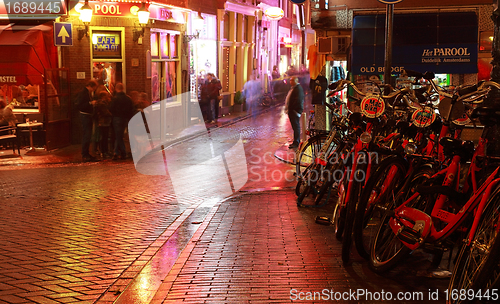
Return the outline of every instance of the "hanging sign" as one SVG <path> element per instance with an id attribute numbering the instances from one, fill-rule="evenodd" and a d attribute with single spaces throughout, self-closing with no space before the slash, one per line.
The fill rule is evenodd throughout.
<path id="1" fill-rule="evenodd" d="M 380 0 L 378 1 L 384 4 L 394 4 L 404 1 L 402 0 Z"/>
<path id="2" fill-rule="evenodd" d="M 412 114 L 412 120 L 414 125 L 418 127 L 423 128 L 430 126 L 434 121 L 436 118 L 436 114 L 433 108 L 429 107 L 426 108 L 417 110 Z"/>
<path id="3" fill-rule="evenodd" d="M 363 98 L 363 99 L 361 103 L 361 111 L 366 117 L 371 118 L 375 118 L 380 116 L 384 113 L 385 109 L 385 104 L 383 100 L 377 95 L 368 95 Z"/>
<path id="4" fill-rule="evenodd" d="M 271 7 L 267 9 L 266 9 L 264 13 L 264 14 L 268 19 L 273 20 L 279 20 L 283 18 L 284 16 L 284 12 L 281 8 L 277 7 Z"/>

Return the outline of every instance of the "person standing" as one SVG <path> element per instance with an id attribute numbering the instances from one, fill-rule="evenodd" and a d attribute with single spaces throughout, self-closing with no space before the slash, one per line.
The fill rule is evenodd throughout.
<path id="1" fill-rule="evenodd" d="M 97 82 L 94 80 L 90 80 L 86 85 L 86 86 L 83 90 L 79 92 L 76 98 L 77 109 L 79 110 L 82 127 L 82 142 L 81 153 L 83 161 L 96 161 L 97 159 L 89 153 L 93 126 L 93 111 L 94 113 L 93 105 L 96 103 L 93 100 L 93 94 L 97 87 Z"/>
<path id="2" fill-rule="evenodd" d="M 96 100 L 95 109 L 99 131 L 99 149 L 102 159 L 109 157 L 109 148 L 108 150 L 109 130 L 111 125 L 112 119 L 112 115 L 109 109 L 111 97 L 108 92 L 103 91 L 98 95 L 98 99 Z"/>
<path id="3" fill-rule="evenodd" d="M 212 119 L 212 113 L 210 105 L 210 99 L 209 95 L 210 91 L 210 76 L 206 75 L 207 79 L 201 81 L 199 103 L 204 122 L 209 123 Z"/>
<path id="4" fill-rule="evenodd" d="M 297 76 L 292 76 L 290 79 L 291 88 L 288 93 L 286 98 L 285 111 L 288 115 L 293 131 L 293 143 L 288 148 L 293 149 L 298 148 L 300 141 L 300 118 L 304 109 L 304 93 Z"/>
<path id="5" fill-rule="evenodd" d="M 209 73 L 208 76 L 209 85 L 208 90 L 209 90 L 210 108 L 210 112 L 212 113 L 211 118 L 212 116 L 212 122 L 217 122 L 219 114 L 219 101 L 220 91 L 222 87 L 220 80 L 217 79 L 213 73 Z"/>
<path id="6" fill-rule="evenodd" d="M 122 83 L 116 83 L 115 88 L 116 94 L 112 99 L 110 107 L 110 111 L 113 116 L 112 121 L 113 128 L 115 135 L 114 151 L 113 160 L 122 159 L 126 159 L 126 150 L 124 140 L 124 134 L 128 121 L 134 113 L 134 105 L 132 100 L 129 96 L 125 94 L 124 87 Z"/>

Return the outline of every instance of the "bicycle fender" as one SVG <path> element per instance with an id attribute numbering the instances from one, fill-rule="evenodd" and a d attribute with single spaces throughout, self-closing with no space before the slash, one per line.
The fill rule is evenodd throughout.
<path id="1" fill-rule="evenodd" d="M 430 216 L 423 211 L 413 208 L 406 207 L 399 210 L 395 214 L 389 221 L 389 224 L 393 232 L 403 244 L 412 250 L 414 250 L 420 247 L 431 232 L 432 220 Z"/>

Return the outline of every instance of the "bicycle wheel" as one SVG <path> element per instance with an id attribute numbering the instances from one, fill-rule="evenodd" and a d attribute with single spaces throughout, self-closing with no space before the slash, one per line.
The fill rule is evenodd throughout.
<path id="1" fill-rule="evenodd" d="M 309 165 L 313 164 L 322 146 L 326 140 L 328 135 L 326 134 L 319 134 L 315 136 L 308 139 L 297 153 L 295 163 L 296 161 L 296 175 L 298 179 L 301 179 L 305 170 Z"/>
<path id="2" fill-rule="evenodd" d="M 333 187 L 340 182 L 343 176 L 343 168 L 344 164 L 340 156 L 344 153 L 349 151 L 344 142 L 340 143 L 335 152 L 334 151 L 328 159 L 328 164 L 326 169 L 326 173 L 322 177 L 322 181 L 315 199 L 315 205 L 320 205 L 321 202 L 325 194 Z"/>
<path id="3" fill-rule="evenodd" d="M 333 222 L 335 229 L 335 235 L 338 241 L 342 240 L 342 236 L 344 231 L 346 214 L 346 207 L 344 203 L 345 195 L 347 190 L 348 180 L 349 178 L 346 176 L 348 171 L 347 168 L 344 168 L 343 172 L 343 178 L 341 183 L 339 184 L 338 197 L 333 214 Z"/>
<path id="4" fill-rule="evenodd" d="M 396 266 L 399 262 L 412 251 L 401 242 L 388 224 L 394 213 L 394 209 L 412 196 L 415 192 L 416 187 L 421 184 L 419 181 L 427 181 L 431 175 L 429 172 L 430 168 L 424 167 L 412 180 L 410 189 L 400 189 L 394 200 L 387 204 L 386 210 L 382 216 L 376 233 L 370 249 L 370 268 L 377 273 L 382 273 L 390 270 Z M 406 206 L 429 212 L 428 211 L 433 206 L 429 202 L 433 199 L 423 195 L 418 195 L 411 201 Z"/>
<path id="5" fill-rule="evenodd" d="M 301 182 L 302 188 L 299 189 L 300 193 L 297 199 L 297 203 L 299 204 L 303 201 L 305 197 L 311 194 L 315 195 L 317 193 L 316 189 L 316 185 L 321 175 L 322 166 L 318 164 L 311 164 L 304 173 L 304 175 Z M 297 192 L 297 187 L 296 190 Z"/>
<path id="6" fill-rule="evenodd" d="M 449 285 L 449 291 L 473 290 L 476 296 L 479 291 L 483 295 L 494 286 L 500 275 L 500 267 L 498 259 L 500 255 L 500 235 L 499 231 L 500 215 L 500 186 L 490 195 L 481 216 L 480 221 L 470 245 L 464 244 L 461 249 L 456 262 Z M 459 294 L 448 294 L 447 303 L 473 303 L 478 297 L 470 297 L 470 294 L 465 295 Z"/>
<path id="7" fill-rule="evenodd" d="M 352 183 L 353 182 L 349 200 L 346 204 L 346 213 L 345 226 L 342 239 L 342 249 L 341 254 L 343 263 L 346 264 L 350 261 L 350 257 L 353 237 L 352 234 L 353 228 L 355 224 L 355 215 L 359 197 L 361 193 L 363 187 L 364 179 L 366 178 L 366 174 L 367 164 L 357 164 L 356 168 L 356 172 L 354 172 L 354 180 L 349 181 Z"/>
<path id="8" fill-rule="evenodd" d="M 362 257 L 368 260 L 371 246 L 374 237 L 377 231 L 376 229 L 385 210 L 386 210 L 388 201 L 393 198 L 399 189 L 405 182 L 404 178 L 407 172 L 407 163 L 401 156 L 390 156 L 382 161 L 378 168 L 369 178 L 363 189 L 358 205 L 355 216 L 355 225 L 353 231 L 354 238 L 357 251 Z"/>

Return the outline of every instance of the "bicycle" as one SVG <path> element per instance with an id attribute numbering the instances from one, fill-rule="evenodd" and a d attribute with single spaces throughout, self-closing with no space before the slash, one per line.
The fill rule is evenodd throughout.
<path id="1" fill-rule="evenodd" d="M 488 212 L 498 207 L 498 203 L 495 199 L 499 190 L 500 176 L 498 166 L 491 173 L 480 179 L 477 173 L 481 169 L 486 169 L 485 162 L 495 161 L 500 159 L 485 155 L 486 135 L 492 125 L 491 120 L 500 119 L 500 114 L 485 108 L 476 108 L 473 115 L 481 117 L 485 127 L 478 146 L 475 150 L 473 144 L 456 139 L 445 137 L 440 140 L 444 155 L 451 159 L 449 165 L 432 176 L 428 183 L 417 187 L 416 192 L 399 204 L 392 201 L 383 217 L 370 252 L 370 267 L 377 272 L 383 272 L 392 269 L 408 253 L 425 245 L 436 247 L 443 246 L 451 235 L 455 232 L 467 232 L 468 236 L 464 246 L 469 247 L 469 251 L 477 250 L 476 254 L 486 261 L 489 257 L 489 251 L 485 250 L 481 252 L 473 241 L 481 230 L 477 227 L 486 227 L 483 229 L 498 229 L 487 225 L 484 219 Z M 462 264 L 460 257 L 456 264 L 449 288 L 463 288 L 474 287 L 477 282 L 477 276 L 463 280 L 456 280 L 465 270 L 456 267 Z M 472 158 L 471 165 L 468 170 L 466 183 L 460 192 L 459 181 L 460 163 Z M 479 96 L 488 91 L 493 87 L 500 88 L 498 84 L 491 82 L 485 82 L 476 88 Z M 492 243 L 482 244 L 484 249 L 489 248 Z M 471 225 L 465 224 L 468 219 L 473 221 Z M 483 184 L 478 186 L 481 180 L 485 180 Z M 483 273 L 488 271 L 483 269 Z"/>

